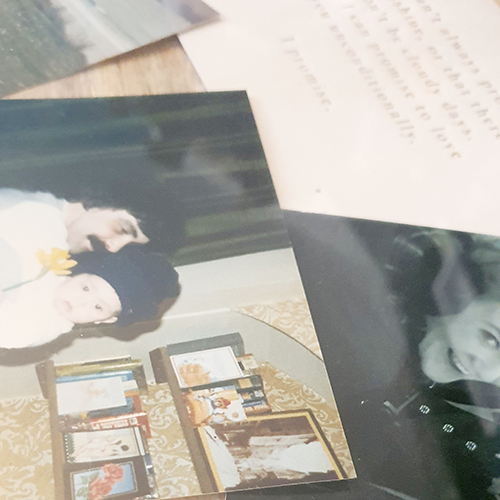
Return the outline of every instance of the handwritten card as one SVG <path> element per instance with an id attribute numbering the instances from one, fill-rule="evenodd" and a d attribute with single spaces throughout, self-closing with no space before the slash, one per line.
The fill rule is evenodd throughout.
<path id="1" fill-rule="evenodd" d="M 500 5 L 493 0 L 451 2 L 443 0 L 276 0 L 272 3 L 261 0 L 210 0 L 209 4 L 221 13 L 221 21 L 182 35 L 181 41 L 208 90 L 248 89 L 282 208 L 459 229 L 500 235 L 500 219 L 497 215 L 499 173 L 497 164 L 500 151 L 500 61 L 498 57 L 500 42 Z"/>

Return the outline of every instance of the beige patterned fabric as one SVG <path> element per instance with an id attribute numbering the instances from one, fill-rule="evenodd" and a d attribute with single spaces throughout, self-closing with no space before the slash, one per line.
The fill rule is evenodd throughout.
<path id="1" fill-rule="evenodd" d="M 0 499 L 54 500 L 54 486 L 52 472 L 52 455 L 49 422 L 48 402 L 39 396 L 35 398 L 18 399 L 0 402 Z M 163 498 L 167 498 L 196 495 L 201 493 L 168 386 L 164 385 L 150 385 L 150 394 L 141 398 L 143 407 L 148 413 L 153 437 L 148 441 L 157 479 L 159 492 Z"/>
<path id="2" fill-rule="evenodd" d="M 150 385 L 150 393 L 146 396 L 141 398 L 143 408 L 148 414 L 152 436 L 148 443 L 155 471 L 159 495 L 163 498 L 172 498 L 200 494 L 201 492 L 189 452 L 175 408 L 173 400 L 168 384 Z"/>
<path id="3" fill-rule="evenodd" d="M 306 297 L 300 299 L 283 301 L 278 303 L 250 305 L 236 309 L 239 312 L 254 318 L 272 326 L 278 330 L 295 339 L 321 359 L 322 356 L 320 347 L 307 302 Z"/>
<path id="4" fill-rule="evenodd" d="M 53 489 L 51 444 L 50 440 L 48 402 L 40 398 L 29 398 L 0 402 L 0 499 L 52 500 L 54 496 Z M 169 498 L 200 494 L 200 490 L 168 385 L 150 385 L 150 394 L 142 398 L 144 408 L 148 413 L 153 436 L 148 442 L 156 474 L 159 492 L 162 498 Z M 267 395 L 274 411 L 282 411 L 307 408 L 312 409 L 324 432 L 349 477 L 356 477 L 353 466 L 336 409 L 329 406 L 324 399 L 307 387 L 264 362 L 261 367 Z"/>
<path id="5" fill-rule="evenodd" d="M 52 457 L 49 424 L 48 402 L 40 397 L 0 401 L 0 498 L 7 500 L 53 500 Z M 199 486 L 169 388 L 166 384 L 150 386 L 150 393 L 142 399 L 144 409 L 148 412 L 152 433 L 149 445 L 161 498 L 173 498 L 200 494 Z M 331 406 L 320 396 L 309 388 L 267 363 L 262 363 L 261 369 L 267 395 L 274 411 L 282 411 L 308 408 L 312 410 L 339 459 L 348 477 L 355 477 L 354 467 L 350 456 L 337 409 Z M 317 355 L 321 354 L 307 304 L 305 299 L 265 305 L 249 306 L 238 310 L 278 329 L 301 343 Z"/>
<path id="6" fill-rule="evenodd" d="M 0 401 L 0 499 L 5 500 L 15 499 L 44 500 L 54 500 L 54 489 L 52 471 L 52 459 L 49 418 L 48 402 L 41 397 Z"/>

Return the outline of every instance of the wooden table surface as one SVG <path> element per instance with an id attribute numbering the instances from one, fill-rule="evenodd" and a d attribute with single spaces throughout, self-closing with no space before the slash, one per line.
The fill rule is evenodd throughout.
<path id="1" fill-rule="evenodd" d="M 112 96 L 147 95 L 169 93 L 199 92 L 204 90 L 202 83 L 176 37 L 168 38 L 90 67 L 72 76 L 18 92 L 7 97 L 7 99 L 64 98 L 103 97 Z"/>

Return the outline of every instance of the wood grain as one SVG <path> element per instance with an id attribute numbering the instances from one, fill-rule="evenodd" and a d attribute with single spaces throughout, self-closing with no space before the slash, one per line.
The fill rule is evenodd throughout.
<path id="1" fill-rule="evenodd" d="M 6 99 L 68 98 L 99 97 L 137 95 L 150 95 L 168 93 L 202 92 L 204 88 L 197 74 L 179 42 L 177 37 L 170 37 L 160 41 L 90 67 L 72 76 L 11 94 Z"/>

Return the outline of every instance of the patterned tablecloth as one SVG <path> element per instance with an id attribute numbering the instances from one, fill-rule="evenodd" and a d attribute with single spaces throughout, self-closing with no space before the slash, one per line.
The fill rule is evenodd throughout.
<path id="1" fill-rule="evenodd" d="M 39 397 L 0 401 L 0 499 L 52 500 L 54 496 L 52 473 L 52 460 L 47 401 Z M 166 384 L 151 385 L 149 394 L 142 398 L 143 406 L 148 413 L 152 430 L 152 438 L 148 441 L 155 469 L 160 494 L 164 499 L 199 494 L 200 490 L 170 391 Z M 349 477 L 354 477 L 355 473 L 336 407 L 331 406 L 314 391 L 267 363 L 261 363 L 261 370 L 267 395 L 274 411 L 279 411 L 309 408 L 315 415 Z M 238 311 L 261 320 L 293 337 L 319 356 L 320 351 L 305 301 L 289 301 L 267 306 L 249 306 Z"/>

